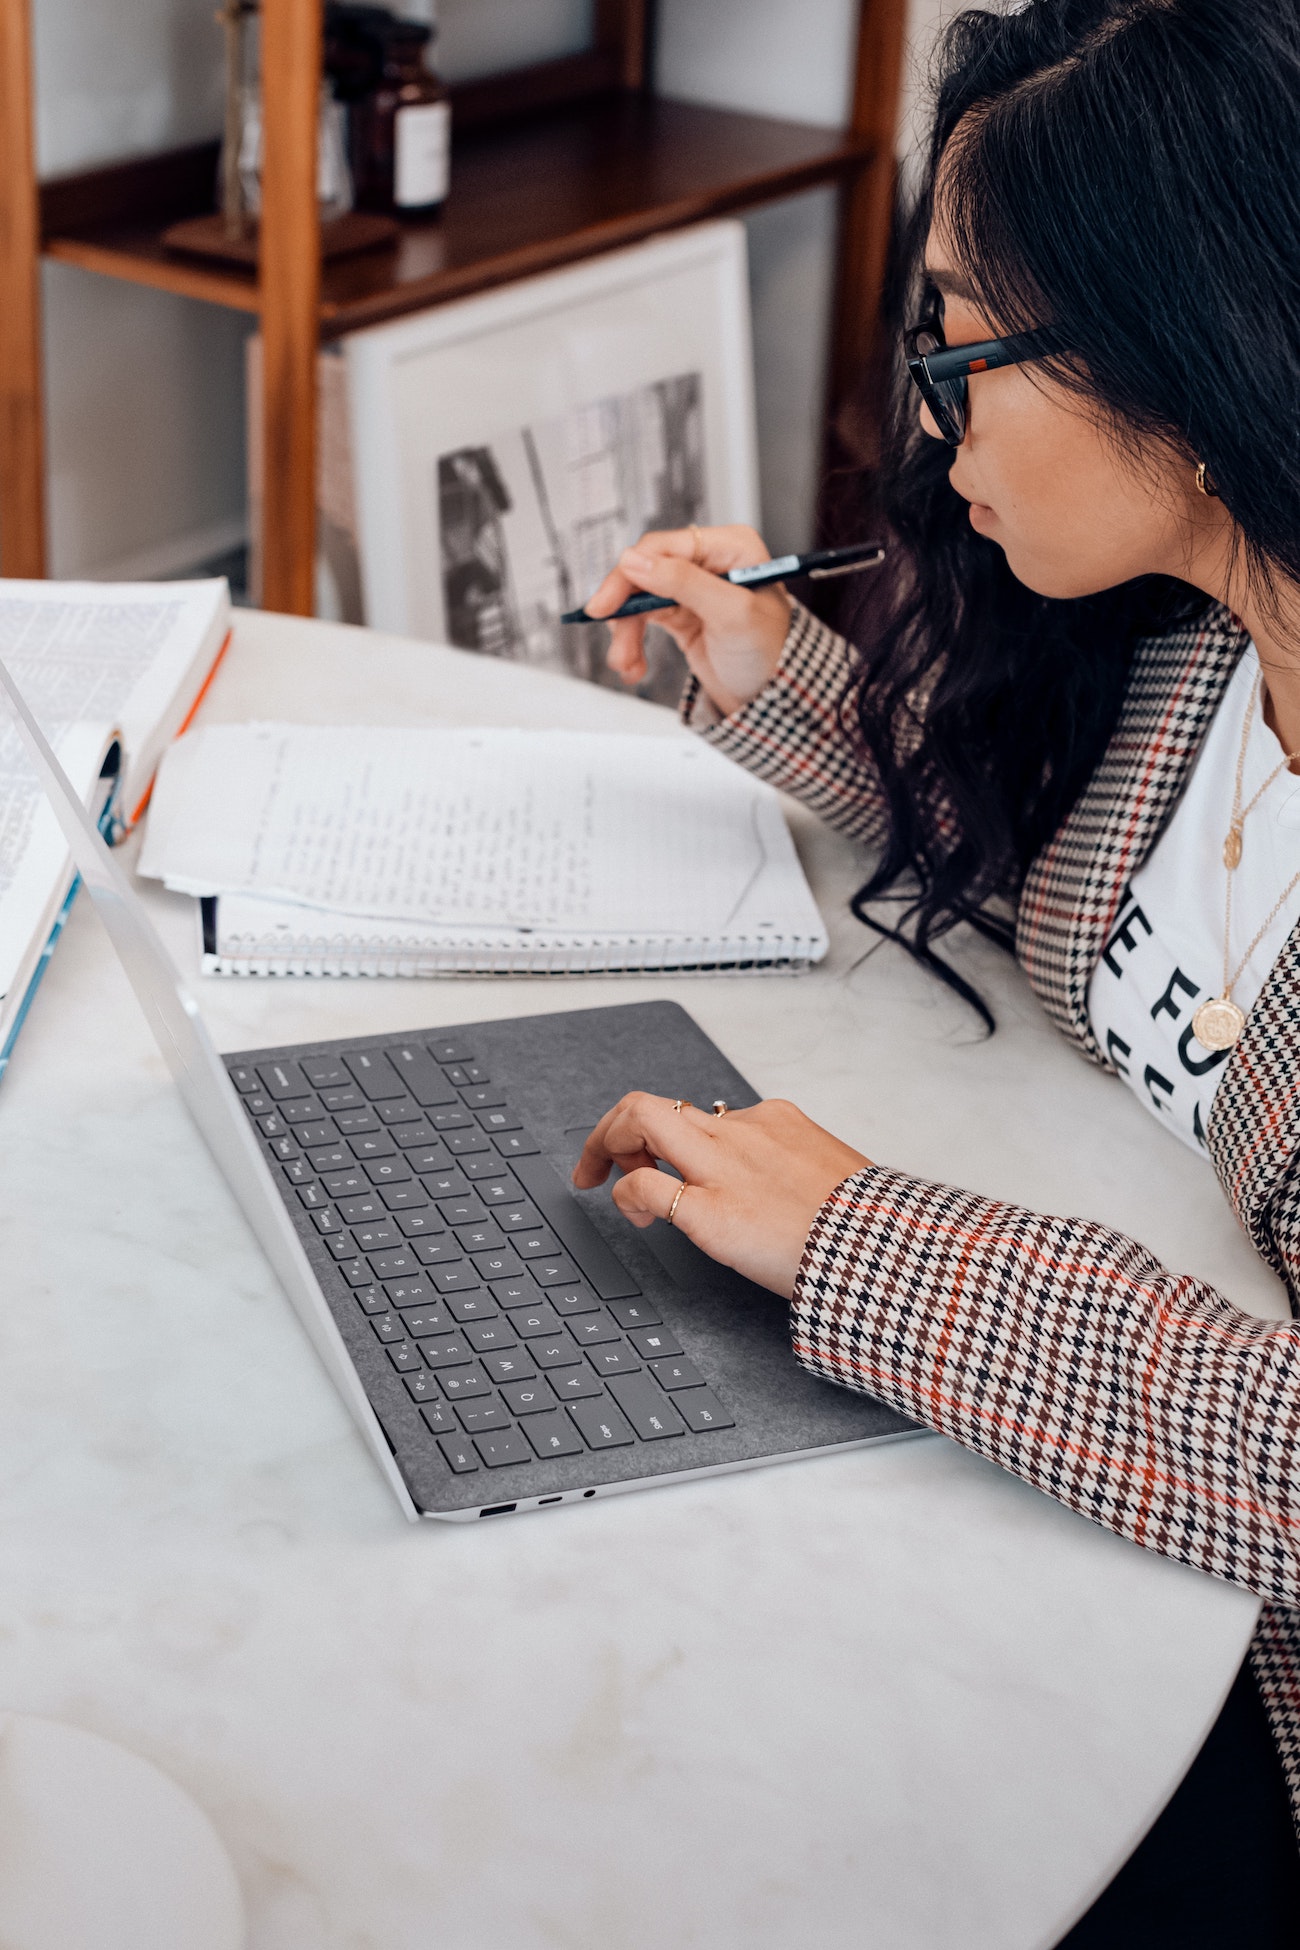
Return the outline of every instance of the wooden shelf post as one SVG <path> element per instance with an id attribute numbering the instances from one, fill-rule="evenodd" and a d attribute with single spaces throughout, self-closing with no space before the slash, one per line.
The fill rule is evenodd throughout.
<path id="1" fill-rule="evenodd" d="M 45 573 L 44 457 L 39 248 L 39 208 L 35 166 L 31 42 L 29 0 L 0 0 L 0 572 L 7 576 L 40 577 Z"/>
<path id="2" fill-rule="evenodd" d="M 317 188 L 318 115 L 322 67 L 322 0 L 262 0 L 263 161 L 260 269 L 260 301 L 263 343 L 263 605 L 268 609 L 307 616 L 313 614 L 316 541 L 316 363 L 319 331 L 320 233 Z"/>
<path id="3" fill-rule="evenodd" d="M 844 191 L 829 390 L 832 410 L 842 405 L 847 393 L 860 377 L 873 352 L 892 223 L 897 170 L 895 153 L 907 11 L 903 0 L 860 0 L 851 132 L 870 146 L 870 159 Z"/>

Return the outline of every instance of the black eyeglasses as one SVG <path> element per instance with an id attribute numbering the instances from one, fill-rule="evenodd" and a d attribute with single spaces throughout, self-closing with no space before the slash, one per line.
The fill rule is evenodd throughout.
<path id="1" fill-rule="evenodd" d="M 970 374 L 1046 357 L 1065 348 L 1061 335 L 1054 327 L 1044 327 L 1016 335 L 949 348 L 942 338 L 942 323 L 933 315 L 905 335 L 905 347 L 909 372 L 926 403 L 944 441 L 954 448 L 963 442 L 966 430 L 967 381 Z"/>

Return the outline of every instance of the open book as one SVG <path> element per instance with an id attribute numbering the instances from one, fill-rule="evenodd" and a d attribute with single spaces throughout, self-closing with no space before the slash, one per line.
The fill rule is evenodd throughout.
<path id="1" fill-rule="evenodd" d="M 115 836 L 128 829 L 142 813 L 162 751 L 192 716 L 229 638 L 230 602 L 225 579 L 166 584 L 62 583 L 0 579 L 0 655 L 37 715 L 78 791 Z M 0 1069 L 2 1073 L 75 894 L 76 882 L 63 835 L 12 721 L 0 712 Z"/>
<path id="2" fill-rule="evenodd" d="M 694 739 L 554 732 L 244 725 L 205 728 L 170 749 L 160 774 L 138 871 L 202 899 L 205 972 L 329 974 L 581 973 L 635 970 L 802 966 L 826 953 L 827 938 L 775 795 Z"/>

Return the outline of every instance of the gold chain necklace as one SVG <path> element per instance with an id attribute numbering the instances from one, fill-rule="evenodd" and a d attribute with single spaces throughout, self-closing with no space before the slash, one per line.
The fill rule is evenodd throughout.
<path id="1" fill-rule="evenodd" d="M 1222 855 L 1226 871 L 1223 976 L 1222 994 L 1201 1004 L 1192 1017 L 1193 1033 L 1204 1048 L 1216 1052 L 1234 1047 L 1245 1028 L 1245 1014 L 1231 998 L 1231 990 L 1292 892 L 1300 885 L 1300 871 L 1294 875 L 1273 906 L 1234 969 L 1230 971 L 1230 955 L 1233 878 L 1242 858 L 1244 821 L 1280 774 L 1300 758 L 1300 753 L 1287 754 L 1271 772 L 1246 805 L 1241 804 L 1245 761 L 1256 705 L 1263 686 L 1262 672 L 1252 691 L 1245 717 L 1236 773 L 1231 821 L 1223 844 Z"/>

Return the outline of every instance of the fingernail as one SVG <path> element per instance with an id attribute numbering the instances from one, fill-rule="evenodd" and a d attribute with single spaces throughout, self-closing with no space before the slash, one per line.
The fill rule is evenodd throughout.
<path id="1" fill-rule="evenodd" d="M 640 571 L 647 571 L 653 568 L 653 559 L 635 548 L 629 548 L 624 551 L 622 559 L 626 565 Z"/>

